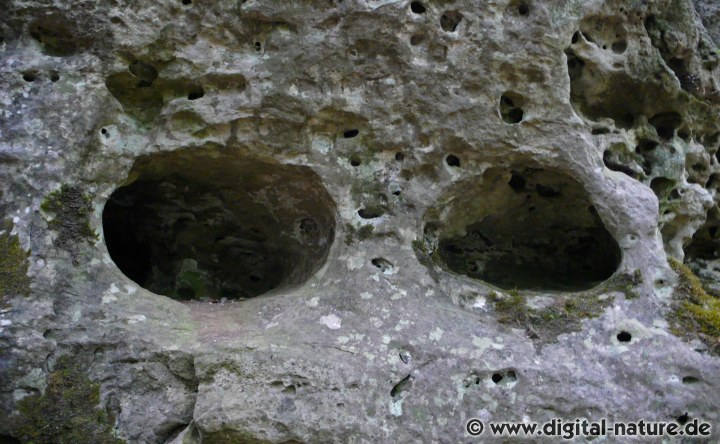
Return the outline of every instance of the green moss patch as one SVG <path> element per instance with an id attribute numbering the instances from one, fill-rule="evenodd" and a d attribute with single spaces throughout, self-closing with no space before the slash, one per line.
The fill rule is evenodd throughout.
<path id="1" fill-rule="evenodd" d="M 75 254 L 77 250 L 77 245 L 82 242 L 88 242 L 92 244 L 98 240 L 98 236 L 91 227 L 89 222 L 92 209 L 91 200 L 81 192 L 78 186 L 63 185 L 60 189 L 49 194 L 41 205 L 42 211 L 53 216 L 48 223 L 49 228 L 59 233 L 54 240 L 55 246 Z"/>
<path id="2" fill-rule="evenodd" d="M 714 354 L 720 354 L 720 298 L 713 297 L 706 292 L 697 276 L 686 266 L 677 260 L 670 258 L 669 262 L 673 270 L 678 274 L 679 282 L 675 289 L 673 309 L 668 316 L 672 331 L 675 335 L 689 339 L 697 337 L 704 341 Z"/>
<path id="3" fill-rule="evenodd" d="M 62 356 L 56 363 L 55 370 L 48 376 L 48 385 L 44 395 L 35 395 L 27 397 L 18 402 L 17 407 L 19 414 L 12 417 L 11 429 L 14 435 L 24 443 L 31 444 L 117 444 L 125 442 L 113 436 L 113 428 L 114 418 L 99 407 L 100 402 L 99 385 L 91 381 L 80 367 L 69 356 Z"/>
<path id="4" fill-rule="evenodd" d="M 346 245 L 350 245 L 357 241 L 363 241 L 368 239 L 373 236 L 374 229 L 374 225 L 363 225 L 358 228 L 354 228 L 356 227 L 349 223 L 346 226 L 346 234 L 345 241 Z"/>
<path id="5" fill-rule="evenodd" d="M 28 264 L 27 259 L 30 254 L 23 249 L 17 236 L 11 235 L 13 227 L 12 223 L 8 222 L 0 231 L 0 301 L 5 297 L 19 295 L 28 296 L 30 292 L 30 280 L 27 275 L 28 269 Z"/>
<path id="6" fill-rule="evenodd" d="M 581 320 L 597 317 L 602 314 L 606 307 L 613 301 L 612 297 L 601 297 L 605 293 L 601 290 L 569 295 L 554 295 L 555 300 L 552 304 L 542 309 L 536 309 L 527 305 L 527 294 L 512 290 L 502 296 L 492 292 L 488 298 L 493 305 L 498 322 L 519 328 L 524 328 L 529 338 L 546 343 L 552 342 L 561 334 L 581 330 Z"/>

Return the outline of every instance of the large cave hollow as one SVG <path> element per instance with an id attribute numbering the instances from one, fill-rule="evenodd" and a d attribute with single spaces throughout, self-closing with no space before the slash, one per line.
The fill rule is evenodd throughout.
<path id="1" fill-rule="evenodd" d="M 316 173 L 309 167 L 278 164 L 246 158 L 228 150 L 193 148 L 144 156 L 137 159 L 125 184 L 113 192 L 103 211 L 103 232 L 110 256 L 125 275 L 147 290 L 179 300 L 201 300 L 253 298 L 269 291 L 303 283 L 325 263 L 335 235 L 335 204 Z"/>
<path id="2" fill-rule="evenodd" d="M 439 263 L 450 271 L 484 281 L 506 290 L 512 289 L 546 291 L 581 291 L 593 288 L 613 275 L 621 262 L 621 251 L 616 241 L 607 230 L 581 184 L 567 175 L 554 171 L 528 167 L 510 168 L 491 168 L 481 177 L 458 185 L 442 205 L 428 212 L 425 227 L 425 237 L 435 240 Z"/>

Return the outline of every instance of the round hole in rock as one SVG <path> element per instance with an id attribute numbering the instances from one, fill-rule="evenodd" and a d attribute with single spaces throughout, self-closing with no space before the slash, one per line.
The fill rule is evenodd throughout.
<path id="1" fill-rule="evenodd" d="M 482 176 L 458 182 L 425 216 L 425 237 L 428 247 L 433 249 L 441 267 L 449 271 L 478 279 L 507 290 L 580 291 L 593 288 L 612 276 L 620 265 L 621 251 L 618 244 L 605 227 L 582 185 L 572 178 L 558 171 L 522 166 L 511 168 L 491 168 Z"/>
<path id="2" fill-rule="evenodd" d="M 401 152 L 397 152 L 395 155 L 395 160 L 399 162 L 401 162 L 403 161 L 405 157 L 403 153 Z"/>
<path id="3" fill-rule="evenodd" d="M 621 332 L 617 334 L 617 340 L 620 342 L 629 342 L 632 340 L 632 336 L 629 332 L 625 331 L 621 331 Z"/>
<path id="4" fill-rule="evenodd" d="M 455 32 L 463 17 L 459 12 L 455 11 L 446 11 L 441 17 L 440 21 L 441 27 L 445 32 Z"/>
<path id="5" fill-rule="evenodd" d="M 695 384 L 700 382 L 700 379 L 696 377 L 692 376 L 685 376 L 684 378 L 683 376 L 682 383 L 685 384 Z"/>
<path id="6" fill-rule="evenodd" d="M 459 158 L 456 156 L 451 154 L 446 157 L 446 162 L 448 166 L 455 167 L 460 167 L 461 163 Z"/>
<path id="7" fill-rule="evenodd" d="M 60 80 L 60 76 L 58 72 L 56 71 L 51 71 L 49 76 L 51 81 L 54 82 L 56 82 Z"/>
<path id="8" fill-rule="evenodd" d="M 501 116 L 504 122 L 510 124 L 516 124 L 521 122 L 525 116 L 522 107 L 526 101 L 518 95 L 510 93 L 506 93 L 500 97 L 500 105 L 499 107 Z"/>
<path id="9" fill-rule="evenodd" d="M 38 73 L 37 71 L 33 70 L 29 71 L 27 71 L 23 73 L 23 80 L 27 82 L 33 82 L 37 79 Z"/>
<path id="10" fill-rule="evenodd" d="M 351 166 L 356 167 L 360 166 L 362 162 L 361 161 L 359 158 L 354 158 L 353 156 L 350 161 Z"/>
<path id="11" fill-rule="evenodd" d="M 149 86 L 158 78 L 159 74 L 155 67 L 147 63 L 143 62 L 139 60 L 134 60 L 129 66 L 129 70 L 131 74 L 139 79 L 147 87 Z"/>
<path id="12" fill-rule="evenodd" d="M 359 135 L 359 130 L 355 129 L 352 129 L 344 132 L 343 135 L 344 138 L 353 138 Z"/>
<path id="13" fill-rule="evenodd" d="M 144 156 L 137 159 L 125 185 L 116 189 L 105 206 L 103 214 L 103 232 L 110 256 L 123 273 L 145 289 L 180 300 L 254 297 L 272 290 L 301 284 L 314 274 L 325 262 L 335 234 L 335 205 L 317 174 L 307 167 L 278 164 L 245 158 L 230 150 L 197 148 Z"/>
<path id="14" fill-rule="evenodd" d="M 619 42 L 614 42 L 611 47 L 612 51 L 618 54 L 620 54 L 624 53 L 627 49 L 627 42 L 625 41 L 617 41 Z"/>
<path id="15" fill-rule="evenodd" d="M 411 11 L 416 14 L 422 14 L 426 12 L 426 8 L 421 3 L 417 1 L 413 1 L 412 3 L 411 1 Z"/>
<path id="16" fill-rule="evenodd" d="M 184 5 L 188 5 L 192 4 L 192 0 L 182 0 L 182 4 Z"/>
<path id="17" fill-rule="evenodd" d="M 192 89 L 188 94 L 188 100 L 196 100 L 201 98 L 204 97 L 204 89 L 201 87 L 197 86 Z"/>
<path id="18" fill-rule="evenodd" d="M 518 12 L 519 14 L 524 16 L 529 14 L 530 9 L 528 4 L 524 3 L 521 3 L 518 7 Z"/>
<path id="19" fill-rule="evenodd" d="M 358 211 L 358 214 L 361 218 L 366 219 L 373 219 L 381 217 L 383 213 L 380 209 L 376 208 L 363 208 Z"/>
<path id="20" fill-rule="evenodd" d="M 494 383 L 496 384 L 500 383 L 503 379 L 503 375 L 502 375 L 499 373 L 494 373 L 491 378 Z"/>
<path id="21" fill-rule="evenodd" d="M 376 258 L 371 261 L 372 265 L 379 269 L 383 274 L 393 274 L 395 270 L 394 265 L 389 261 L 383 258 Z"/>
<path id="22" fill-rule="evenodd" d="M 676 131 L 682 124 L 682 116 L 675 112 L 669 112 L 656 115 L 650 118 L 649 122 L 656 130 L 659 137 L 663 140 L 671 140 L 674 136 Z"/>

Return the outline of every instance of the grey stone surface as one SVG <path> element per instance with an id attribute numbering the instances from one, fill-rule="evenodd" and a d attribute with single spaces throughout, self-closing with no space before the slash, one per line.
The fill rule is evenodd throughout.
<path id="1" fill-rule="evenodd" d="M 59 355 L 74 354 L 101 388 L 101 402 L 115 415 L 117 435 L 129 442 L 459 442 L 467 439 L 464 421 L 475 416 L 486 421 L 544 421 L 554 417 L 623 420 L 673 420 L 685 414 L 720 425 L 720 361 L 699 341 L 689 343 L 671 334 L 667 319 L 676 280 L 665 254 L 686 260 L 710 281 L 715 271 L 720 134 L 720 78 L 715 5 L 708 1 L 677 0 L 620 1 L 423 1 L 421 13 L 406 0 L 72 1 L 9 0 L 3 4 L 0 33 L 0 207 L 29 256 L 30 296 L 3 294 L 0 319 L 0 435 L 18 400 L 44 390 L 44 378 Z M 270 210 L 258 223 L 274 246 L 291 245 L 292 255 L 272 250 L 265 260 L 296 258 L 306 242 L 311 259 L 283 261 L 282 284 L 255 298 L 222 297 L 222 292 L 185 302 L 151 292 L 122 273 L 104 242 L 103 209 L 116 190 L 139 179 L 132 166 L 139 157 L 176 151 L 188 153 L 192 175 L 173 180 L 176 198 L 146 203 L 162 213 L 163 205 L 209 227 L 176 238 L 185 247 L 215 230 L 217 220 L 234 220 L 245 228 L 253 216 L 200 216 L 205 205 L 180 187 L 184 180 L 224 197 L 238 183 L 204 166 L 191 155 L 205 149 L 241 160 L 240 177 L 262 164 L 260 184 L 247 187 L 247 200 Z M 596 313 L 551 325 L 500 322 L 497 300 L 511 300 L 513 293 L 458 272 L 435 253 L 444 240 L 462 238 L 478 219 L 492 214 L 504 228 L 492 240 L 511 256 L 568 254 L 561 244 L 554 251 L 542 236 L 546 218 L 535 216 L 515 192 L 527 192 L 530 200 L 554 199 L 553 214 L 566 214 L 564 230 L 604 227 L 621 251 L 613 278 L 589 291 L 563 292 L 542 285 L 524 292 L 534 308 L 561 303 L 597 307 Z M 91 202 L 86 224 L 99 236 L 83 236 L 82 206 L 71 202 L 69 211 L 49 211 L 46 203 L 62 185 L 74 187 Z M 325 189 L 301 196 L 288 190 L 288 166 L 307 168 Z M 513 186 L 513 171 L 541 171 L 528 176 L 560 178 L 531 188 Z M 204 280 L 201 260 L 223 262 L 208 249 L 173 270 L 194 272 Z M 520 232 L 531 226 L 544 250 L 528 241 L 513 251 L 511 224 Z M 608 252 L 614 242 L 604 242 L 587 249 Z M 188 277 L 178 287 L 205 288 Z M 629 343 L 616 339 L 621 330 L 633 335 Z M 254 271 L 237 267 L 242 279 Z"/>
<path id="2" fill-rule="evenodd" d="M 704 25 L 716 44 L 720 44 L 720 4 L 712 0 L 693 0 L 696 8 L 702 19 Z"/>

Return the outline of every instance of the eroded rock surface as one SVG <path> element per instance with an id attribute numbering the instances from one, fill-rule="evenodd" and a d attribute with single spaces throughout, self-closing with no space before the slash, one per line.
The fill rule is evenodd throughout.
<path id="1" fill-rule="evenodd" d="M 717 4 L 710 0 L 466 1 L 344 0 L 151 1 L 61 0 L 51 2 L 10 0 L 3 5 L 0 28 L 0 246 L 0 388 L 0 439 L 18 435 L 19 405 L 40 405 L 62 367 L 88 375 L 83 399 L 98 400 L 104 422 L 87 433 L 107 432 L 131 443 L 334 442 L 458 442 L 466 439 L 465 420 L 544 422 L 552 418 L 669 421 L 699 418 L 720 427 L 720 357 L 708 334 L 678 338 L 669 321 L 678 279 L 666 256 L 683 259 L 715 296 L 720 295 L 718 250 L 720 163 L 720 64 Z"/>

